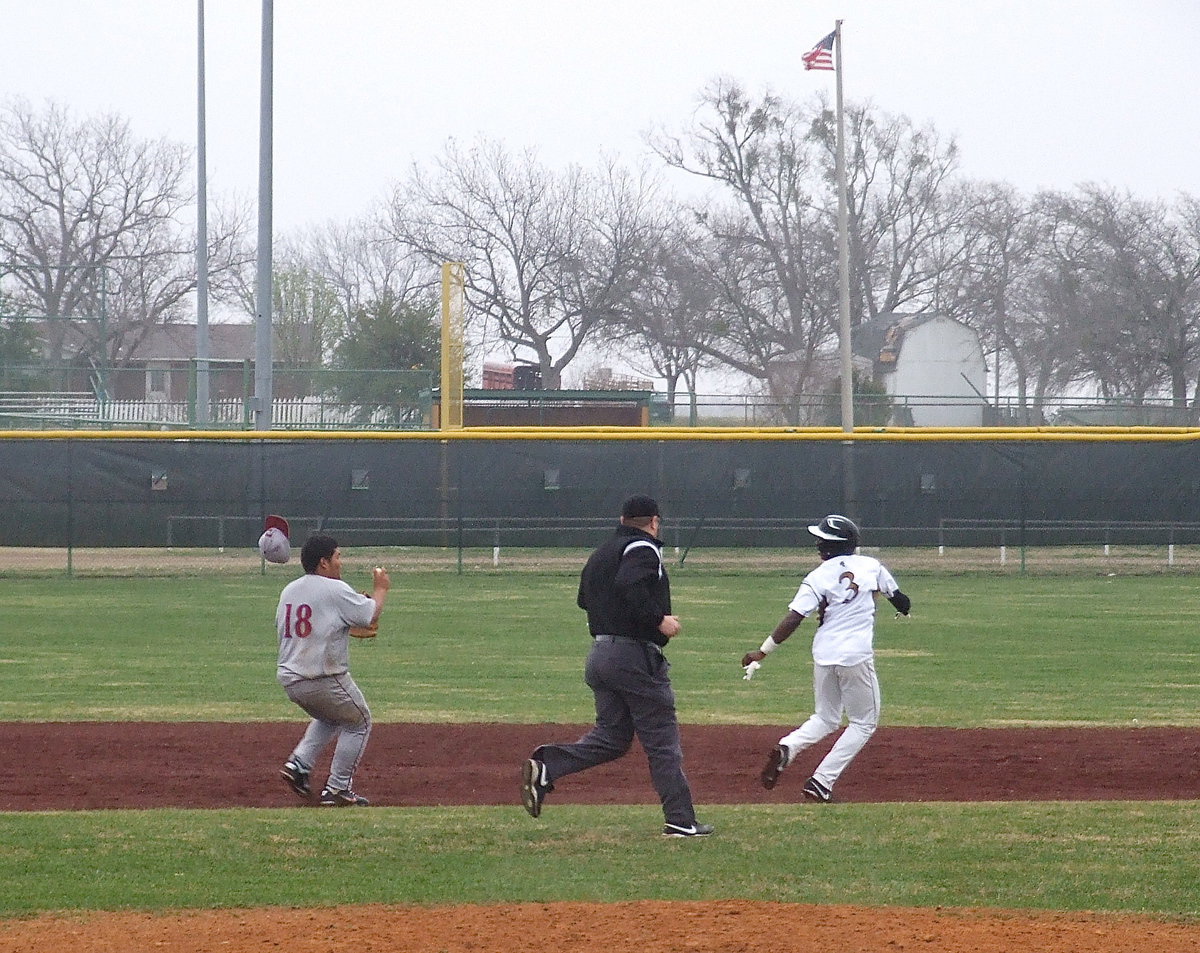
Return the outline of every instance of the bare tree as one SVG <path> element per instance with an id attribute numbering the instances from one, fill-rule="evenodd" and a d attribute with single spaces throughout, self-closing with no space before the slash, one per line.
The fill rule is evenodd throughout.
<path id="1" fill-rule="evenodd" d="M 1138 402 L 1162 386 L 1177 409 L 1189 407 L 1189 389 L 1200 371 L 1200 232 L 1197 228 L 1195 199 L 1182 198 L 1177 209 L 1160 200 L 1146 201 L 1108 187 L 1086 186 L 1079 197 L 1065 204 L 1063 211 L 1089 241 L 1087 247 L 1091 255 L 1083 262 L 1093 283 L 1104 289 L 1105 307 L 1094 310 L 1089 331 L 1097 345 L 1092 354 L 1111 362 L 1120 382 L 1120 390 Z M 1093 374 L 1100 378 L 1103 365 L 1092 364 Z M 1192 403 L 1200 401 L 1199 391 Z"/>
<path id="2" fill-rule="evenodd" d="M 1180 194 L 1177 199 L 1176 217 L 1179 225 L 1181 240 L 1189 250 L 1194 259 L 1200 253 L 1200 197 L 1187 194 Z M 1200 282 L 1190 281 L 1188 289 L 1181 302 L 1181 307 L 1189 312 L 1194 318 L 1200 311 Z M 1193 422 L 1200 419 L 1200 367 L 1194 370 L 1194 386 L 1190 409 Z"/>
<path id="3" fill-rule="evenodd" d="M 707 227 L 715 253 L 708 269 L 722 290 L 722 306 L 705 349 L 724 364 L 763 380 L 776 398 L 817 391 L 825 385 L 838 326 L 837 198 L 833 170 L 835 116 L 822 99 L 800 106 L 768 93 L 753 99 L 735 81 L 719 80 L 703 91 L 697 122 L 684 136 L 655 135 L 650 146 L 670 166 L 712 181 L 729 204 L 697 210 L 699 221 Z M 924 307 L 932 300 L 939 273 L 963 252 L 957 241 L 962 205 L 951 184 L 958 153 L 953 143 L 943 144 L 933 130 L 859 106 L 848 110 L 848 187 L 851 258 L 851 324 L 905 307 Z"/>
<path id="4" fill-rule="evenodd" d="M 703 347 L 713 335 L 713 315 L 719 292 L 707 271 L 707 258 L 701 253 L 706 237 L 700 229 L 681 216 L 670 231 L 664 233 L 656 246 L 648 250 L 642 262 L 643 275 L 631 297 L 626 317 L 612 331 L 611 350 L 620 349 L 620 357 L 638 373 L 665 378 L 667 403 L 673 416 L 678 390 L 681 384 L 689 395 L 690 417 L 694 422 L 697 412 L 697 377 L 700 370 L 716 363 Z"/>
<path id="5" fill-rule="evenodd" d="M 294 368 L 315 368 L 327 364 L 346 337 L 357 333 L 356 325 L 361 315 L 388 312 L 406 306 L 427 307 L 438 277 L 425 261 L 397 246 L 377 220 L 359 219 L 344 224 L 331 222 L 287 236 L 277 243 L 274 263 L 272 323 L 278 361 Z M 256 297 L 253 271 L 248 267 L 239 271 L 235 297 L 246 315 L 255 315 Z"/>
<path id="6" fill-rule="evenodd" d="M 1080 387 L 1093 388 L 1101 396 L 1139 404 L 1166 391 L 1184 420 L 1189 406 L 1189 390 L 1200 369 L 1200 237 L 1192 201 L 1184 195 L 1177 206 L 1144 201 L 1106 187 L 1087 186 L 1074 193 L 1046 192 L 1025 200 L 1007 185 L 976 186 L 966 229 L 966 255 L 940 282 L 937 306 L 974 324 L 1002 355 L 1021 408 L 1037 415 L 1051 398 Z"/>
<path id="7" fill-rule="evenodd" d="M 1022 287 L 1023 294 L 1011 296 L 1021 304 L 1021 312 L 1005 344 L 1014 365 L 1025 371 L 1030 408 L 1039 413 L 1050 399 L 1097 382 L 1104 393 L 1115 378 L 1105 367 L 1107 347 L 1096 332 L 1107 322 L 1100 318 L 1113 304 L 1102 285 L 1096 282 L 1092 270 L 1096 254 L 1095 239 L 1076 226 L 1071 206 L 1073 199 L 1064 193 L 1044 192 L 1031 198 L 1029 228 L 1033 231 L 1034 253 L 1029 266 L 1031 275 Z"/>
<path id="8" fill-rule="evenodd" d="M 423 259 L 397 244 L 389 235 L 386 222 L 366 217 L 345 224 L 332 222 L 313 228 L 298 236 L 294 243 L 296 255 L 314 272 L 324 276 L 334 287 L 343 303 L 344 316 L 348 319 L 368 303 L 389 300 L 395 303 L 419 301 L 423 305 L 435 294 L 439 277 L 436 269 Z"/>
<path id="9" fill-rule="evenodd" d="M 835 334 L 837 293 L 835 232 L 814 191 L 823 185 L 808 115 L 770 93 L 754 101 L 735 81 L 719 79 L 703 91 L 696 125 L 682 136 L 658 132 L 650 141 L 651 149 L 670 166 L 710 181 L 731 202 L 696 208 L 697 221 L 707 233 L 705 271 L 720 295 L 713 313 L 712 333 L 700 346 L 721 363 L 766 382 L 775 395 L 802 391 L 813 384 L 814 358 Z"/>
<path id="10" fill-rule="evenodd" d="M 929 307 L 940 272 L 953 266 L 964 251 L 959 235 L 967 205 L 964 193 L 954 180 L 959 152 L 953 138 L 945 143 L 931 126 L 918 127 L 907 117 L 886 115 L 864 104 L 846 108 L 847 197 L 851 267 L 851 316 L 853 325 L 892 312 Z M 813 134 L 823 147 L 824 178 L 834 182 L 835 112 L 823 104 L 812 125 Z M 824 189 L 820 194 L 828 215 L 836 215 L 836 194 Z"/>
<path id="11" fill-rule="evenodd" d="M 114 115 L 76 121 L 65 108 L 51 104 L 40 112 L 18 100 L 0 109 L 0 273 L 14 297 L 29 310 L 51 319 L 74 319 L 82 353 L 109 363 L 124 363 L 154 324 L 178 319 L 184 312 L 184 299 L 195 289 L 194 238 L 181 222 L 193 197 L 186 180 L 191 160 L 187 147 L 163 140 L 141 140 L 133 135 L 126 121 Z M 219 288 L 221 275 L 234 264 L 242 218 L 236 211 L 217 218 L 209 234 L 211 263 Z M 66 320 L 48 322 L 49 357 L 56 362 L 63 360 Z"/>
<path id="12" fill-rule="evenodd" d="M 610 163 L 594 174 L 573 167 L 558 175 L 545 168 L 530 151 L 513 157 L 499 144 L 485 142 L 465 151 L 452 142 L 430 173 L 415 167 L 407 183 L 397 188 L 391 207 L 390 232 L 396 241 L 422 255 L 432 264 L 458 260 L 466 264 L 466 292 L 471 311 L 490 324 L 516 357 L 530 351 L 541 370 L 544 387 L 558 388 L 562 373 L 597 329 L 617 316 L 637 276 L 640 251 L 656 228 L 653 183 L 648 177 L 627 173 Z"/>
<path id="13" fill-rule="evenodd" d="M 283 365 L 298 368 L 315 368 L 325 364 L 345 329 L 345 319 L 336 289 L 328 279 L 299 263 L 291 262 L 276 269 L 273 278 L 273 307 L 272 324 L 276 345 L 274 358 Z"/>
<path id="14" fill-rule="evenodd" d="M 1065 282 L 1068 272 L 1056 264 L 1053 243 L 1055 223 L 1046 202 L 1027 198 L 1005 183 L 978 183 L 967 186 L 963 194 L 967 208 L 957 240 L 957 252 L 937 275 L 932 303 L 935 310 L 956 318 L 974 328 L 993 355 L 993 398 L 999 403 L 1001 381 L 1016 388 L 1017 412 L 1023 422 L 1042 422 L 1041 404 L 1057 387 L 1069 385 L 1077 372 L 1079 358 L 1075 326 L 1068 319 L 1071 305 Z"/>

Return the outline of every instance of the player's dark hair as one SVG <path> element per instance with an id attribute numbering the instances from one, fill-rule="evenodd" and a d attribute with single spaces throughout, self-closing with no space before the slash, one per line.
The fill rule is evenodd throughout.
<path id="1" fill-rule="evenodd" d="M 653 498 L 642 495 L 635 495 L 626 500 L 622 506 L 622 518 L 628 521 L 640 519 L 647 520 L 652 517 L 661 515 L 657 502 Z"/>
<path id="2" fill-rule="evenodd" d="M 307 539 L 301 551 L 301 563 L 306 573 L 311 574 L 315 572 L 322 559 L 331 558 L 338 547 L 338 542 L 333 537 L 322 534 L 314 534 Z"/>

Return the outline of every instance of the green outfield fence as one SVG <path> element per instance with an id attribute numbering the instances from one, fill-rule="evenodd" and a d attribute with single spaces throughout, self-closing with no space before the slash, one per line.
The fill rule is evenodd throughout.
<path id="1" fill-rule="evenodd" d="M 858 429 L 850 435 L 833 428 L 475 428 L 450 432 L 228 432 L 0 431 L 0 547 L 242 549 L 253 547 L 267 512 L 292 518 L 297 537 L 320 527 L 357 546 L 414 546 L 462 549 L 587 547 L 613 519 L 625 495 L 648 492 L 661 500 L 667 537 L 683 558 L 694 548 L 773 548 L 806 543 L 805 524 L 830 511 L 846 512 L 862 522 L 870 546 L 1004 550 L 1006 556 L 1034 547 L 1145 546 L 1173 554 L 1200 541 L 1200 430 L 1185 428 Z"/>

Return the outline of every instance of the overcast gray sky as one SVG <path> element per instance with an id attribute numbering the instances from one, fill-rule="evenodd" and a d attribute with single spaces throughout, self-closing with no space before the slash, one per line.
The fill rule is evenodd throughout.
<path id="1" fill-rule="evenodd" d="M 834 84 L 832 72 L 804 72 L 799 56 L 844 19 L 845 94 L 958 136 L 965 175 L 1009 181 L 1026 190 L 1101 181 L 1146 196 L 1200 193 L 1200 113 L 1193 100 L 1200 83 L 1200 4 L 1195 0 L 912 0 L 806 0 L 608 0 L 599 4 L 446 0 L 436 4 L 353 0 L 275 0 L 275 220 L 277 232 L 328 219 L 347 219 L 366 211 L 412 164 L 437 156 L 448 139 L 500 138 L 512 149 L 535 147 L 548 165 L 594 164 L 603 151 L 634 162 L 644 155 L 643 132 L 657 125 L 685 126 L 703 85 L 718 75 L 800 99 Z M 127 117 L 138 135 L 196 142 L 196 0 L 0 0 L 0 100 L 19 95 L 37 104 L 53 98 L 81 116 L 113 111 Z M 209 190 L 253 197 L 257 191 L 261 4 L 258 0 L 207 0 Z"/>

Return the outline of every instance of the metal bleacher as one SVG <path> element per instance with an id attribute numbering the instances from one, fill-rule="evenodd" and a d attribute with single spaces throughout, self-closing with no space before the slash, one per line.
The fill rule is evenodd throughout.
<path id="1" fill-rule="evenodd" d="M 33 426 L 41 428 L 74 426 L 78 421 L 94 421 L 100 418 L 100 406 L 95 396 L 87 391 L 0 391 L 0 426 L 27 428 Z"/>

